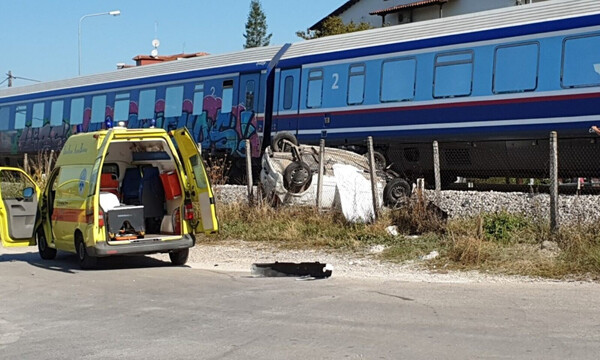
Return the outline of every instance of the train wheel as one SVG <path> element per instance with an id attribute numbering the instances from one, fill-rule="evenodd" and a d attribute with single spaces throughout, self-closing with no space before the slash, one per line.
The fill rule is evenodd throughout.
<path id="1" fill-rule="evenodd" d="M 281 152 L 290 151 L 290 145 L 285 143 L 287 141 L 295 145 L 299 145 L 298 144 L 297 138 L 292 134 L 288 132 L 280 132 L 274 136 L 272 143 L 273 150 L 276 152 Z"/>
<path id="2" fill-rule="evenodd" d="M 401 178 L 394 178 L 387 183 L 384 189 L 384 201 L 385 205 L 392 207 L 396 207 L 400 206 L 405 203 L 410 195 L 411 189 L 410 184 L 405 180 Z"/>

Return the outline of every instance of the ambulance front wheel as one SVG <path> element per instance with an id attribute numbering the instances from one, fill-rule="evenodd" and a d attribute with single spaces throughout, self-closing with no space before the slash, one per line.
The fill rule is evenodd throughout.
<path id="1" fill-rule="evenodd" d="M 45 234 L 42 228 L 39 228 L 36 233 L 36 240 L 40 257 L 45 260 L 51 260 L 55 258 L 57 253 L 56 249 L 48 247 L 48 246 Z"/>

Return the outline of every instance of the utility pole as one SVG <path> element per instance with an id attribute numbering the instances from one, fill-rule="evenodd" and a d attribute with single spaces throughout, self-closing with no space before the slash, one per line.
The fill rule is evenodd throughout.
<path id="1" fill-rule="evenodd" d="M 8 83 L 8 87 L 12 87 L 13 85 L 13 80 L 14 80 L 18 79 L 23 80 L 35 82 L 41 82 L 38 80 L 28 78 L 15 76 L 13 75 L 11 70 L 9 70 L 5 75 L 7 76 L 4 80 L 0 81 L 0 85 L 7 81 Z"/>

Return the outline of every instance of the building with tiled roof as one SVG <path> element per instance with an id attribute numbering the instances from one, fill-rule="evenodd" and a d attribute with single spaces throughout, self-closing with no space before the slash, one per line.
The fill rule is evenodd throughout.
<path id="1" fill-rule="evenodd" d="M 377 27 L 401 24 L 452 16 L 505 7 L 524 5 L 534 2 L 553 0 L 422 0 L 418 1 L 414 0 L 349 0 L 309 28 L 313 30 L 319 29 L 326 18 L 333 16 L 339 16 L 346 24 L 352 21 L 356 23 L 365 22 Z"/>

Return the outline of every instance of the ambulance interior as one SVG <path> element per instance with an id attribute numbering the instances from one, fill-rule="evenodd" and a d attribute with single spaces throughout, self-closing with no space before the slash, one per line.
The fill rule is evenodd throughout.
<path id="1" fill-rule="evenodd" d="M 181 211 L 184 199 L 182 192 L 182 184 L 172 152 L 164 139 L 152 139 L 150 140 L 128 140 L 111 142 L 108 149 L 102 169 L 100 184 L 100 205 L 104 213 L 110 240 L 154 239 L 159 238 L 163 235 L 181 235 Z"/>

